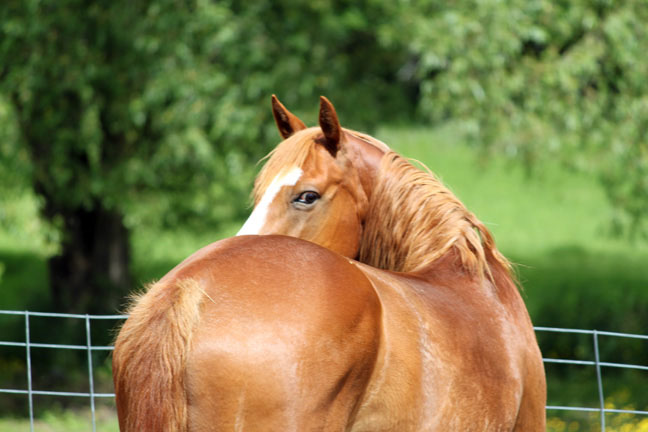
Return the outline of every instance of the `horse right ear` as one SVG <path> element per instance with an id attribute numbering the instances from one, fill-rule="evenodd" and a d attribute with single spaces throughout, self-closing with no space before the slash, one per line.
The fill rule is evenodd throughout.
<path id="1" fill-rule="evenodd" d="M 306 129 L 306 125 L 296 116 L 286 109 L 274 94 L 272 96 L 272 109 L 274 118 L 282 138 L 286 139 L 295 133 L 301 130 Z"/>
<path id="2" fill-rule="evenodd" d="M 335 157 L 339 148 L 342 131 L 337 114 L 333 105 L 326 97 L 320 95 L 320 103 L 319 124 L 324 134 L 326 147 L 333 157 Z"/>

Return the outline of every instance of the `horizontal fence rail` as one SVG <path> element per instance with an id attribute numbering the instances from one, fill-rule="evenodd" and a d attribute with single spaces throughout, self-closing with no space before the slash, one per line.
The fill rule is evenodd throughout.
<path id="1" fill-rule="evenodd" d="M 93 377 L 94 369 L 92 353 L 96 351 L 113 351 L 113 345 L 92 345 L 91 338 L 91 323 L 96 320 L 114 320 L 119 321 L 127 319 L 127 315 L 98 315 L 51 313 L 24 311 L 0 310 L 0 315 L 16 315 L 24 317 L 25 335 L 25 342 L 5 341 L 0 340 L 0 346 L 25 348 L 27 384 L 27 389 L 0 388 L 0 394 L 19 394 L 28 396 L 29 407 L 30 431 L 34 431 L 34 413 L 33 396 L 40 395 L 66 397 L 87 397 L 90 401 L 92 424 L 92 430 L 96 432 L 95 398 L 114 398 L 114 393 L 98 393 L 94 391 L 94 381 Z M 32 388 L 32 361 L 31 352 L 32 348 L 38 348 L 86 351 L 89 382 L 89 392 L 76 392 L 36 390 Z M 542 358 L 546 364 L 565 364 L 595 367 L 596 371 L 599 407 L 546 405 L 547 410 L 594 412 L 600 413 L 601 430 L 605 431 L 605 413 L 644 415 L 648 416 L 648 411 L 638 410 L 606 408 L 604 404 L 604 392 L 601 368 L 618 368 L 648 371 L 648 365 L 640 365 L 599 361 L 598 337 L 603 336 L 648 340 L 648 335 L 643 335 L 613 332 L 592 330 L 546 327 L 534 327 L 536 332 L 547 332 L 591 335 L 594 350 L 594 360 L 588 360 Z M 31 342 L 30 331 L 30 317 L 38 317 L 76 319 L 85 320 L 85 331 L 86 343 L 82 345 L 37 343 Z"/>

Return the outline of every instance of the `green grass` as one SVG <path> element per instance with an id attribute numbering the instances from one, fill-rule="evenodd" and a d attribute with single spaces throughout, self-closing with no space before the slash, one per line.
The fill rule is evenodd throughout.
<path id="1" fill-rule="evenodd" d="M 83 432 L 92 431 L 92 420 L 90 410 L 69 409 L 69 410 L 56 409 L 44 413 L 34 419 L 34 432 Z M 95 414 L 95 426 L 97 432 L 115 432 L 119 430 L 115 408 L 99 407 Z M 0 432 L 26 432 L 30 431 L 30 423 L 28 418 L 0 418 Z"/>
<path id="2" fill-rule="evenodd" d="M 200 248 L 218 240 L 235 235 L 242 223 L 236 222 L 224 224 L 220 229 L 194 232 L 180 228 L 174 231 L 160 232 L 142 229 L 135 230 L 132 234 L 133 262 L 133 270 L 137 283 L 141 285 L 160 278 L 189 255 Z"/>
<path id="3" fill-rule="evenodd" d="M 2 293 L 0 300 L 0 309 L 35 309 L 50 304 L 47 287 L 46 258 L 56 250 L 52 241 L 53 237 L 50 230 L 38 219 L 38 201 L 32 194 L 21 194 L 4 196 L 0 201 L 0 289 Z"/>

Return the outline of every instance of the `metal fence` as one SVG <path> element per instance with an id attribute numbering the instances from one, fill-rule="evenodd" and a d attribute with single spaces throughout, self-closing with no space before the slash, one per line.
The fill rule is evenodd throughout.
<path id="1" fill-rule="evenodd" d="M 27 395 L 29 406 L 30 431 L 34 431 L 34 396 L 40 395 L 64 397 L 87 397 L 90 401 L 92 424 L 92 431 L 96 432 L 96 423 L 95 400 L 99 398 L 114 398 L 114 393 L 95 393 L 94 388 L 94 365 L 92 353 L 96 351 L 112 351 L 113 346 L 98 346 L 92 345 L 91 336 L 91 324 L 93 320 L 124 320 L 128 316 L 118 315 L 100 315 L 48 313 L 24 311 L 16 311 L 0 310 L 0 315 L 23 315 L 25 327 L 25 342 L 7 341 L 0 341 L 0 346 L 19 347 L 24 347 L 26 352 L 27 389 L 12 389 L 0 388 L 0 393 L 18 394 Z M 31 352 L 32 348 L 39 348 L 69 350 L 81 350 L 86 351 L 87 357 L 89 388 L 88 392 L 49 391 L 32 389 L 32 357 Z M 85 345 L 76 345 L 33 343 L 30 336 L 30 317 L 71 318 L 85 320 Z"/>
<path id="2" fill-rule="evenodd" d="M 648 415 L 648 411 L 606 408 L 605 403 L 604 389 L 602 379 L 602 368 L 607 367 L 648 371 L 648 365 L 639 365 L 609 362 L 600 361 L 599 344 L 599 336 L 607 336 L 623 338 L 640 339 L 648 341 L 648 335 L 642 335 L 593 330 L 571 329 L 547 327 L 534 327 L 536 332 L 550 332 L 576 334 L 587 334 L 592 335 L 592 339 L 594 356 L 594 360 L 557 359 L 553 358 L 543 358 L 543 361 L 548 364 L 564 364 L 594 366 L 596 371 L 599 406 L 595 407 L 561 406 L 547 405 L 547 410 L 577 411 L 586 412 L 600 412 L 600 424 L 602 432 L 606 431 L 605 416 L 606 413 Z"/>
<path id="3" fill-rule="evenodd" d="M 92 422 L 92 431 L 96 431 L 95 401 L 99 398 L 114 398 L 114 393 L 98 393 L 94 391 L 94 365 L 92 353 L 96 351 L 112 351 L 113 347 L 109 345 L 99 346 L 92 345 L 91 336 L 91 323 L 96 320 L 122 320 L 128 317 L 121 315 L 99 315 L 69 314 L 0 310 L 0 315 L 18 315 L 24 317 L 25 341 L 0 341 L 0 346 L 15 347 L 25 347 L 27 388 L 23 389 L 0 388 L 0 393 L 26 395 L 29 403 L 29 410 L 30 430 L 34 431 L 34 397 L 39 395 L 65 397 L 89 397 Z M 50 391 L 34 389 L 32 384 L 32 348 L 38 348 L 86 351 L 89 382 L 89 392 Z M 586 334 L 592 336 L 594 360 L 543 358 L 545 363 L 580 365 L 595 367 L 597 382 L 599 406 L 593 407 L 547 405 L 546 410 L 593 412 L 600 412 L 600 422 L 601 430 L 605 432 L 605 414 L 610 413 L 643 415 L 648 416 L 648 411 L 606 408 L 602 378 L 602 368 L 621 368 L 648 371 L 648 365 L 640 365 L 606 362 L 600 361 L 599 346 L 599 336 L 605 336 L 648 340 L 648 335 L 641 335 L 593 330 L 570 329 L 547 327 L 535 327 L 536 332 L 550 332 L 576 334 Z M 85 321 L 85 335 L 86 343 L 82 345 L 36 343 L 32 342 L 30 335 L 30 317 L 71 318 Z"/>

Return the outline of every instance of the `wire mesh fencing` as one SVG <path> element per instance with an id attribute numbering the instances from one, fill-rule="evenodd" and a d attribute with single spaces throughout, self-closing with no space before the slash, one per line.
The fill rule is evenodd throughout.
<path id="1" fill-rule="evenodd" d="M 603 380 L 603 370 L 608 368 L 613 369 L 621 369 L 645 372 L 648 378 L 648 365 L 643 365 L 601 361 L 600 336 L 644 341 L 648 344 L 648 335 L 644 335 L 615 332 L 592 330 L 546 327 L 534 326 L 537 335 L 545 332 L 578 335 L 590 335 L 591 339 L 593 358 L 585 359 L 543 358 L 545 365 L 557 364 L 593 367 L 595 369 L 598 406 L 576 406 L 552 405 L 550 399 L 546 409 L 550 411 L 565 411 L 595 413 L 599 413 L 599 422 L 601 431 L 606 431 L 606 414 L 628 414 L 648 417 L 648 411 L 643 410 L 611 408 L 606 406 L 606 395 Z"/>
<path id="2" fill-rule="evenodd" d="M 93 358 L 93 353 L 103 352 L 109 355 L 113 345 L 92 345 L 92 322 L 110 320 L 115 322 L 115 326 L 128 317 L 121 315 L 99 315 L 48 313 L 23 311 L 0 310 L 0 316 L 5 315 L 22 316 L 24 320 L 24 341 L 10 341 L 0 340 L 0 347 L 11 347 L 24 349 L 26 378 L 26 388 L 0 388 L 0 394 L 24 395 L 28 401 L 30 431 L 34 431 L 34 396 L 47 396 L 67 398 L 72 397 L 88 398 L 93 432 L 96 431 L 96 401 L 100 399 L 114 399 L 114 392 L 95 392 L 95 382 L 96 362 Z M 631 409 L 606 408 L 605 399 L 605 390 L 602 377 L 604 369 L 611 368 L 641 371 L 648 373 L 648 365 L 631 364 L 601 361 L 599 342 L 601 336 L 648 341 L 648 335 L 642 335 L 602 331 L 545 327 L 535 327 L 536 333 L 554 333 L 587 335 L 591 336 L 593 358 L 587 359 L 543 358 L 546 365 L 551 364 L 572 365 L 594 367 L 596 374 L 596 384 L 598 400 L 598 406 L 552 405 L 550 400 L 546 408 L 548 412 L 553 411 L 562 411 L 598 413 L 601 431 L 606 431 L 606 414 L 630 414 L 648 417 L 648 411 Z M 33 384 L 32 355 L 34 349 L 72 350 L 86 353 L 88 382 L 86 392 L 38 389 Z M 34 341 L 31 332 L 32 320 L 37 317 L 80 320 L 85 328 L 85 343 L 77 344 L 43 343 Z"/>
<path id="3" fill-rule="evenodd" d="M 0 388 L 0 393 L 24 395 L 28 398 L 30 430 L 34 431 L 34 396 L 77 397 L 88 398 L 90 405 L 92 428 L 93 432 L 96 431 L 96 415 L 95 404 L 97 399 L 104 398 L 114 398 L 114 393 L 105 393 L 95 392 L 95 385 L 94 381 L 95 369 L 93 358 L 93 353 L 99 351 L 109 352 L 113 350 L 113 345 L 92 345 L 92 322 L 98 320 L 105 320 L 122 321 L 128 317 L 121 315 L 99 315 L 77 314 L 45 313 L 39 312 L 0 310 L 0 315 L 24 315 L 24 341 L 8 341 L 0 340 L 0 347 L 17 347 L 25 349 L 26 378 L 27 388 Z M 87 359 L 88 387 L 88 392 L 57 391 L 37 389 L 33 388 L 32 381 L 33 376 L 32 369 L 32 351 L 37 348 L 63 350 L 85 351 Z M 32 317 L 41 317 L 83 320 L 85 329 L 85 344 L 58 344 L 33 342 L 31 335 L 31 321 Z"/>

